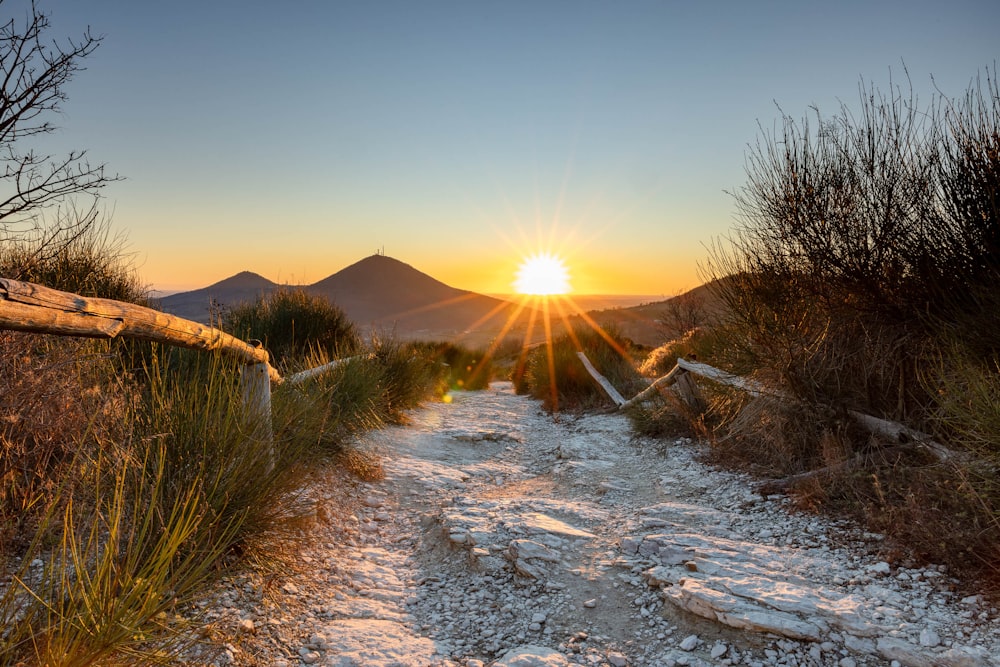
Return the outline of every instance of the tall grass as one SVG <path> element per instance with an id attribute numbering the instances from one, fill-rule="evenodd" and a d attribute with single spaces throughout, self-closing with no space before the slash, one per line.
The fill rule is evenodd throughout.
<path id="1" fill-rule="evenodd" d="M 301 491 L 311 472 L 330 461 L 346 463 L 357 473 L 373 479 L 380 471 L 378 460 L 354 454 L 350 444 L 357 432 L 405 419 L 406 411 L 443 389 L 443 367 L 416 347 L 380 337 L 362 349 L 351 326 L 334 307 L 291 298 L 289 308 L 271 309 L 270 331 L 294 331 L 283 362 L 292 369 L 325 362 L 331 345 L 360 352 L 352 361 L 301 386 L 283 385 L 275 390 L 271 428 L 261 428 L 261 415 L 247 413 L 240 390 L 240 367 L 221 356 L 134 342 L 96 342 L 0 331 L 0 507 L 0 665 L 82 665 L 130 662 L 168 664 L 193 635 L 199 619 L 188 615 L 209 582 L 232 566 L 269 565 L 298 517 L 313 513 Z M 122 297 L 138 293 L 111 289 L 133 285 L 130 268 L 114 247 L 101 254 L 102 238 L 73 238 L 47 260 L 27 246 L 4 246 L 1 259 L 15 263 L 28 256 L 40 261 L 20 277 L 71 290 L 82 284 L 99 296 Z M 315 333 L 294 323 L 312 309 L 329 325 Z"/>
<path id="2" fill-rule="evenodd" d="M 471 349 L 463 345 L 450 342 L 417 344 L 418 352 L 433 360 L 445 369 L 447 388 L 454 390 L 479 390 L 487 388 L 494 375 L 494 367 L 497 357 L 502 356 L 502 351 L 496 349 L 492 354 L 482 349 Z"/>
<path id="3" fill-rule="evenodd" d="M 44 285 L 56 289 L 93 297 L 99 297 L 140 304 L 147 303 L 148 291 L 135 270 L 125 236 L 112 230 L 108 222 L 94 219 L 81 221 L 59 229 L 53 235 L 42 231 L 13 240 L 9 239 L 0 244 L 0 276 Z"/>
<path id="4" fill-rule="evenodd" d="M 6 589 L 0 589 L 0 615 L 5 629 L 0 636 L 0 664 L 87 665 L 131 655 L 142 662 L 167 661 L 191 636 L 188 626 L 198 620 L 178 618 L 178 613 L 204 592 L 205 583 L 232 565 L 250 560 L 266 565 L 294 519 L 312 512 L 299 490 L 318 462 L 344 460 L 359 474 L 376 478 L 379 468 L 377 461 L 351 455 L 350 440 L 359 431 L 404 418 L 404 413 L 440 387 L 440 368 L 430 358 L 415 356 L 412 347 L 380 339 L 371 352 L 303 385 L 280 387 L 274 394 L 273 438 L 258 426 L 259 415 L 247 414 L 239 389 L 239 368 L 221 356 L 153 347 L 144 369 L 120 370 L 110 389 L 129 398 L 117 404 L 114 430 L 98 428 L 98 422 L 81 413 L 61 433 L 65 450 L 60 468 L 50 468 L 47 486 L 24 497 L 36 498 L 39 508 L 27 548 L 8 542 L 5 569 L 12 577 Z"/>

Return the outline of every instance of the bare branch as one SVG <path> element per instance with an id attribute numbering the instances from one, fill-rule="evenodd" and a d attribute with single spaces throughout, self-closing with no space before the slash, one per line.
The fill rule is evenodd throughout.
<path id="1" fill-rule="evenodd" d="M 64 156 L 41 155 L 20 146 L 26 138 L 52 132 L 55 128 L 48 118 L 60 110 L 66 99 L 65 86 L 76 73 L 83 70 L 82 61 L 99 46 L 102 38 L 93 36 L 89 30 L 77 41 L 69 40 L 64 44 L 46 41 L 46 34 L 50 26 L 49 18 L 32 3 L 22 23 L 13 18 L 0 26 L 0 231 L 8 238 L 19 234 L 18 225 L 28 224 L 30 229 L 38 228 L 40 215 L 51 206 L 58 206 L 74 196 L 83 195 L 97 199 L 102 188 L 118 177 L 105 175 L 104 165 L 93 165 L 86 160 L 86 151 L 72 151 Z"/>

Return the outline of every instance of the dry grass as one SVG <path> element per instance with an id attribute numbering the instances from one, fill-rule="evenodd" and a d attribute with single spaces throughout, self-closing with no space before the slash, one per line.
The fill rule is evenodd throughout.
<path id="1" fill-rule="evenodd" d="M 0 557 L 16 553 L 31 541 L 43 517 L 55 510 L 53 506 L 61 496 L 65 479 L 72 471 L 75 455 L 95 447 L 100 440 L 121 436 L 122 418 L 127 408 L 123 394 L 102 391 L 101 385 L 107 382 L 111 365 L 107 345 L 0 330 L 0 394 L 5 398 L 0 404 Z"/>

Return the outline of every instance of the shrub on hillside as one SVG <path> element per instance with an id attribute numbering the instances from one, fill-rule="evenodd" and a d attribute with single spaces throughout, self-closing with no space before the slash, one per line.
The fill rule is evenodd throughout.
<path id="1" fill-rule="evenodd" d="M 419 345 L 403 342 L 384 336 L 374 336 L 369 344 L 372 362 L 377 365 L 381 373 L 378 409 L 389 422 L 405 422 L 405 412 L 415 407 L 430 395 L 442 393 L 446 375 L 445 368 L 432 357 L 421 350 Z"/>
<path id="2" fill-rule="evenodd" d="M 488 387 L 493 374 L 493 367 L 495 355 L 488 355 L 484 350 L 473 350 L 461 345 L 449 342 L 430 345 L 428 351 L 431 357 L 447 369 L 447 383 L 450 389 L 467 390 L 480 390 Z"/>
<path id="3" fill-rule="evenodd" d="M 626 339 L 615 329 L 596 331 L 590 328 L 573 331 L 546 344 L 533 348 L 527 358 L 523 377 L 514 383 L 523 382 L 533 396 L 542 400 L 546 409 L 553 411 L 565 409 L 586 409 L 608 404 L 609 399 L 603 389 L 590 375 L 577 355 L 577 351 L 583 351 L 592 364 L 623 395 L 630 396 L 643 386 L 628 353 Z"/>
<path id="4" fill-rule="evenodd" d="M 281 288 L 266 295 L 255 302 L 237 305 L 223 314 L 222 327 L 240 338 L 261 340 L 276 366 L 285 367 L 295 358 L 304 358 L 315 352 L 334 358 L 352 355 L 361 344 L 355 328 L 342 310 L 324 297 L 310 294 L 301 289 Z"/>

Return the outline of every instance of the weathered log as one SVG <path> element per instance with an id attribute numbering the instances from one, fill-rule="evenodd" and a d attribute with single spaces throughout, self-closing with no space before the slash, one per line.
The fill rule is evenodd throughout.
<path id="1" fill-rule="evenodd" d="M 217 350 L 249 363 L 268 363 L 268 353 L 262 348 L 256 348 L 220 330 L 148 308 L 108 299 L 86 297 L 30 283 L 0 277 L 0 328 L 29 332 L 101 338 L 126 337 L 209 351 Z M 280 374 L 268 364 L 268 376 L 275 382 L 281 382 Z"/>
<path id="2" fill-rule="evenodd" d="M 678 358 L 677 365 L 682 369 L 710 379 L 719 383 L 741 389 L 755 396 L 769 395 L 787 398 L 787 396 L 769 390 L 758 382 L 729 373 L 703 363 Z"/>
<path id="3" fill-rule="evenodd" d="M 954 451 L 935 441 L 932 436 L 912 429 L 902 424 L 876 417 L 854 410 L 847 410 L 848 415 L 869 432 L 893 439 L 897 443 L 920 448 L 934 456 L 938 461 L 946 462 L 967 457 L 964 453 Z M 681 369 L 702 376 L 725 385 L 741 389 L 755 396 L 769 396 L 785 400 L 794 400 L 794 398 L 783 392 L 772 390 L 753 380 L 732 374 L 702 363 L 679 358 L 676 365 Z M 631 400 L 636 401 L 641 395 L 650 391 L 660 380 Z"/>
<path id="4" fill-rule="evenodd" d="M 617 409 L 622 410 L 651 399 L 656 392 L 660 389 L 668 386 L 674 382 L 679 374 L 683 370 L 676 364 L 673 369 L 668 373 L 652 382 L 648 387 L 632 398 L 620 404 Z"/>
<path id="5" fill-rule="evenodd" d="M 923 449 L 942 462 L 964 457 L 963 453 L 952 450 L 933 440 L 933 436 L 912 429 L 902 424 L 879 418 L 849 409 L 848 414 L 867 430 L 874 434 L 891 438 L 901 444 L 911 443 L 915 446 Z"/>
<path id="6" fill-rule="evenodd" d="M 590 375 L 596 380 L 614 402 L 619 406 L 626 402 L 624 398 L 607 379 L 603 375 L 599 373 L 582 351 L 578 351 L 577 355 Z"/>

